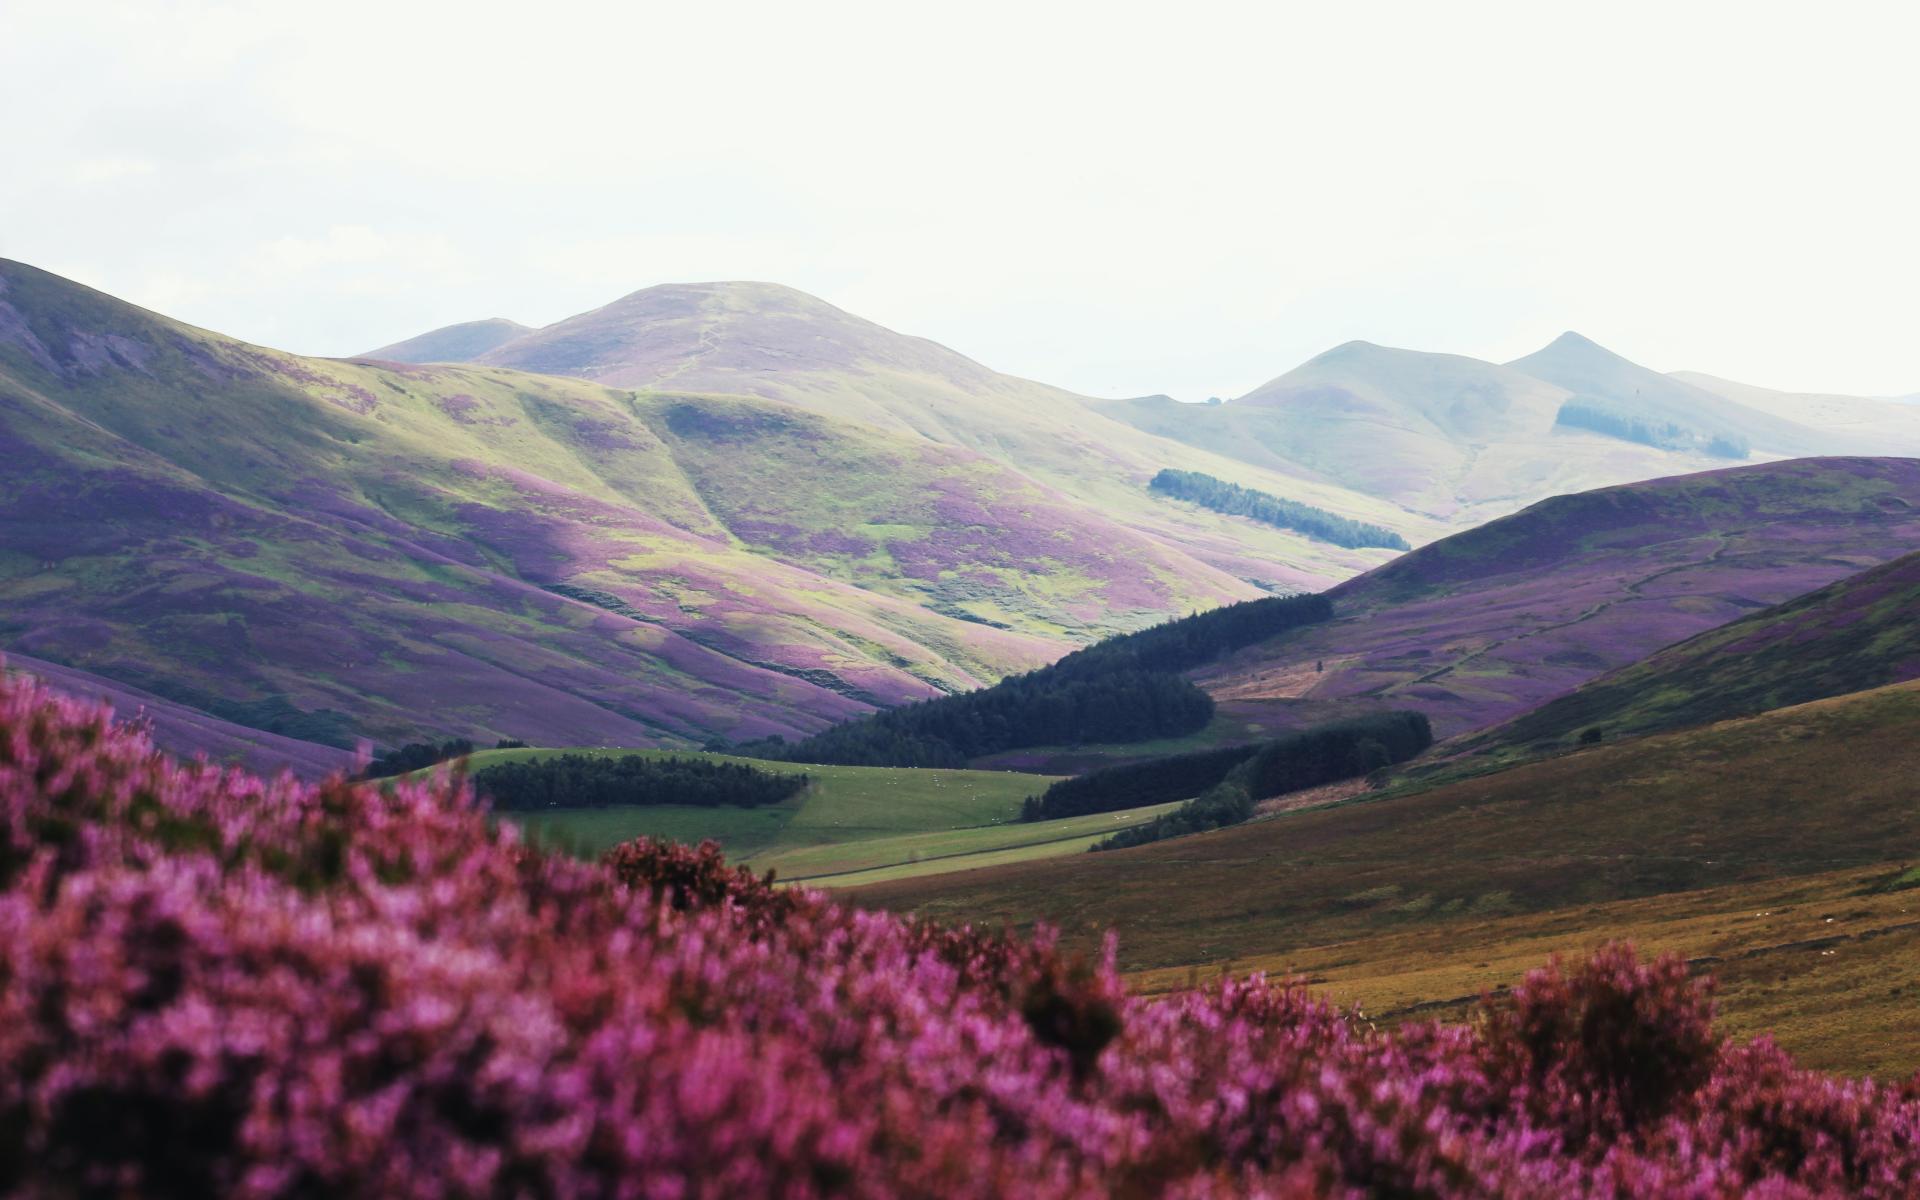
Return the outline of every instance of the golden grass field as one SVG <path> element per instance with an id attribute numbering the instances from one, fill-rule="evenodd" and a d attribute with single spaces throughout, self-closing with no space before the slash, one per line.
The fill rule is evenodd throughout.
<path id="1" fill-rule="evenodd" d="M 1224 970 L 1304 978 L 1310 986 L 1380 1022 L 1459 1015 L 1478 995 L 1506 987 L 1555 954 L 1577 957 L 1608 940 L 1630 940 L 1645 952 L 1678 953 L 1717 978 L 1722 1030 L 1742 1038 L 1769 1032 L 1810 1066 L 1904 1078 L 1920 1066 L 1920 890 L 1876 892 L 1896 871 L 1870 867 L 1482 921 L 1460 920 L 1226 963 L 1139 971 L 1131 980 L 1144 993 L 1164 992 L 1190 986 Z"/>
<path id="2" fill-rule="evenodd" d="M 1120 932 L 1122 965 L 1146 991 L 1178 988 L 1226 970 L 1296 973 L 1380 1019 L 1429 1014 L 1515 980 L 1553 952 L 1576 953 L 1613 938 L 1681 953 L 1721 979 L 1725 1029 L 1743 1035 L 1769 1030 L 1812 1065 L 1899 1077 L 1920 1068 L 1920 891 L 1886 889 L 1920 857 L 1920 681 L 1818 702 L 1718 725 L 1599 747 L 1416 793 L 1368 797 L 1138 849 L 877 884 L 847 893 L 856 901 L 948 920 L 1027 926 L 1045 920 L 1086 943 L 1107 927 Z"/>

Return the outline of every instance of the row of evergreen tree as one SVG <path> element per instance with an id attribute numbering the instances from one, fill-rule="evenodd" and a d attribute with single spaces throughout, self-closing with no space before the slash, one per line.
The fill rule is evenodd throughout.
<path id="1" fill-rule="evenodd" d="M 1178 809 L 1098 842 L 1096 850 L 1119 849 L 1243 822 L 1251 818 L 1260 799 L 1362 776 L 1418 755 L 1432 744 L 1432 733 L 1425 715 L 1410 711 L 1395 711 L 1312 727 L 1259 745 L 1253 753 L 1228 770 L 1220 781 Z"/>
<path id="2" fill-rule="evenodd" d="M 373 756 L 360 777 L 373 779 L 397 776 L 438 764 L 469 756 L 476 748 L 472 741 L 462 738 L 439 742 L 415 742 Z M 514 739 L 502 739 L 496 743 L 495 749 L 524 748 L 527 743 Z"/>
<path id="3" fill-rule="evenodd" d="M 1381 547 L 1404 551 L 1410 547 L 1402 536 L 1381 526 L 1346 518 L 1320 508 L 1235 484 L 1201 472 L 1168 469 L 1161 470 L 1149 483 L 1151 489 L 1226 514 L 1243 516 L 1348 548 Z"/>
<path id="4" fill-rule="evenodd" d="M 1184 678 L 1170 673 L 1126 671 L 1087 678 L 1017 677 L 987 689 L 908 705 L 842 724 L 790 746 L 775 740 L 736 747 L 737 754 L 822 763 L 916 767 L 963 767 L 971 758 L 1029 746 L 1091 742 L 1131 742 L 1192 733 L 1204 727 L 1213 716 L 1212 698 Z"/>
<path id="5" fill-rule="evenodd" d="M 1559 409 L 1556 424 L 1592 431 L 1635 443 L 1668 449 L 1699 450 L 1711 456 L 1742 461 L 1750 456 L 1750 448 L 1745 439 L 1729 433 L 1704 434 L 1672 422 L 1656 423 L 1609 409 L 1570 400 Z"/>
<path id="6" fill-rule="evenodd" d="M 753 807 L 780 803 L 804 790 L 812 780 L 805 774 L 766 771 L 742 764 L 687 758 L 567 754 L 485 767 L 472 776 L 476 790 L 491 799 L 496 809 L 518 811 L 564 808 L 673 805 Z"/>
<path id="7" fill-rule="evenodd" d="M 1333 613 L 1332 603 L 1325 595 L 1307 594 L 1243 601 L 1166 622 L 1132 633 L 1117 635 L 1071 653 L 1032 674 L 1062 677 L 1090 677 L 1128 670 L 1179 672 L 1202 666 L 1239 649 L 1265 641 L 1296 628 L 1330 619 Z"/>
<path id="8" fill-rule="evenodd" d="M 1021 820 L 1037 821 L 1130 809 L 1194 797 L 1219 783 L 1232 770 L 1260 750 L 1258 742 L 1160 757 L 1101 769 L 1055 782 L 1040 795 L 1027 798 L 1022 807 Z"/>
<path id="9" fill-rule="evenodd" d="M 412 743 L 373 756 L 362 774 L 363 778 L 372 779 L 396 776 L 444 762 L 470 755 L 476 747 L 469 739 L 452 739 L 441 743 L 423 742 Z"/>
<path id="10" fill-rule="evenodd" d="M 1214 714 L 1212 698 L 1177 673 L 1331 615 L 1331 603 L 1324 596 L 1310 595 L 1243 602 L 1109 639 L 1070 654 L 1052 664 L 977 691 L 910 704 L 849 721 L 791 745 L 777 737 L 730 747 L 737 754 L 802 762 L 913 767 L 958 767 L 975 757 L 1026 747 L 1110 742 L 1125 743 L 1190 734 L 1204 727 Z"/>

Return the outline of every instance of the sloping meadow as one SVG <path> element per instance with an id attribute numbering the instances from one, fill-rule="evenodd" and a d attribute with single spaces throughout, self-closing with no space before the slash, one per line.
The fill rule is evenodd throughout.
<path id="1" fill-rule="evenodd" d="M 1126 994 L 1109 961 L 1072 960 L 1044 936 L 1030 941 L 853 910 L 728 869 L 714 850 L 629 842 L 594 865 L 547 853 L 488 821 L 459 784 L 310 785 L 175 762 L 95 710 L 20 679 L 0 681 L 0 1193 L 12 1195 L 807 1196 L 1363 1195 L 1909 1195 L 1920 1181 L 1916 1090 L 1804 1073 L 1768 1044 L 1726 1045 L 1711 1031 L 1709 989 L 1674 961 L 1643 963 L 1618 946 L 1573 969 L 1549 967 L 1463 1025 L 1414 1025 L 1386 1033 L 1287 986 L 1253 976 L 1152 1003 Z"/>

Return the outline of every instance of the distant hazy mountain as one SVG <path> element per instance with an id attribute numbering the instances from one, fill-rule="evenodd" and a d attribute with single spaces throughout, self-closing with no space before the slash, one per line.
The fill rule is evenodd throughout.
<path id="1" fill-rule="evenodd" d="M 1560 387 L 1570 394 L 1558 417 L 1559 423 L 1643 440 L 1670 448 L 1701 451 L 1722 460 L 1742 460 L 1757 452 L 1764 456 L 1793 457 L 1871 448 L 1848 445 L 1844 439 L 1787 418 L 1741 404 L 1676 377 L 1662 374 L 1634 363 L 1570 331 L 1537 352 L 1507 364 L 1511 368 Z"/>
<path id="2" fill-rule="evenodd" d="M 1549 495 L 1698 469 L 1715 461 L 1696 450 L 1645 445 L 1557 423 L 1571 392 L 1523 372 L 1462 356 L 1421 352 L 1351 341 L 1226 404 L 1185 405 L 1160 397 L 1103 403 L 1102 410 L 1141 429 L 1279 471 L 1306 473 L 1413 509 L 1459 527 L 1499 516 Z"/>
<path id="3" fill-rule="evenodd" d="M 1779 391 L 1723 379 L 1701 372 L 1674 372 L 1669 377 L 1758 411 L 1860 442 L 1879 441 L 1881 453 L 1920 454 L 1920 410 L 1908 400 L 1852 396 L 1827 393 L 1795 393 Z"/>
<path id="4" fill-rule="evenodd" d="M 1920 453 L 1920 415 L 1885 401 L 1811 400 L 1684 375 L 1663 375 L 1633 363 L 1573 332 L 1535 353 L 1504 366 L 1461 356 L 1383 347 L 1358 340 L 1335 348 L 1225 404 L 1181 404 L 1163 396 L 1096 402 L 1100 410 L 1139 429 L 1282 474 L 1305 476 L 1375 496 L 1460 529 L 1503 515 L 1546 497 L 1754 460 L 1838 453 Z"/>
<path id="5" fill-rule="evenodd" d="M 531 327 L 503 318 L 492 318 L 446 326 L 409 339 L 370 351 L 358 357 L 413 364 L 440 362 L 462 362 L 477 358 L 503 344 L 532 331 Z"/>

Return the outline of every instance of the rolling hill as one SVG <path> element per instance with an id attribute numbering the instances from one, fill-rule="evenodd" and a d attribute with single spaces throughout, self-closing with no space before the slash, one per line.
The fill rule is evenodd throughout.
<path id="1" fill-rule="evenodd" d="M 1564 389 L 1569 396 L 1558 418 L 1561 424 L 1618 431 L 1617 422 L 1626 422 L 1638 431 L 1630 436 L 1666 447 L 1703 450 L 1715 458 L 1743 460 L 1752 452 L 1781 457 L 1857 452 L 1869 447 L 1772 413 L 1750 407 L 1676 377 L 1660 373 L 1631 362 L 1571 330 L 1537 352 L 1511 362 L 1506 366 Z"/>
<path id="2" fill-rule="evenodd" d="M 110 704 L 115 722 L 143 722 L 158 745 L 182 747 L 207 757 L 209 761 L 270 775 L 286 769 L 303 778 L 320 778 L 355 767 L 355 755 L 351 751 L 229 721 L 89 673 L 16 654 L 0 656 L 0 671 L 36 676 L 55 690 L 92 702 Z M 297 718 L 295 713 L 261 711 L 252 718 L 264 725 L 276 724 L 276 719 Z"/>
<path id="3" fill-rule="evenodd" d="M 1665 646 L 1908 553 L 1920 540 L 1920 459 L 1799 459 L 1721 470 L 1562 496 L 1424 547 L 1331 590 L 1335 619 L 1246 649 L 1193 675 L 1218 702 L 1223 719 L 1258 728 L 1283 728 L 1386 706 L 1425 711 L 1442 737 L 1458 734 L 1514 717 L 1609 670 L 1626 666 Z"/>
<path id="4" fill-rule="evenodd" d="M 1519 945 L 1533 962 L 1544 948 L 1584 949 L 1628 930 L 1651 929 L 1668 947 L 1742 962 L 1745 994 L 1787 1041 L 1831 1039 L 1835 1005 L 1859 1012 L 1858 1035 L 1826 1047 L 1834 1064 L 1909 1074 L 1920 1062 L 1877 1043 L 1870 1030 L 1912 1029 L 1911 1002 L 1901 987 L 1920 960 L 1920 921 L 1911 915 L 1912 892 L 1876 897 L 1918 875 L 1906 869 L 1920 853 L 1920 811 L 1911 802 L 1911 779 L 1920 766 L 1920 682 L 1910 682 L 1695 729 L 1591 748 L 1436 788 L 1284 814 L 1233 828 L 1128 850 L 877 884 L 846 893 L 854 902 L 942 921 L 1021 926 L 1050 922 L 1084 943 L 1111 927 L 1120 934 L 1121 965 L 1152 987 L 1191 986 L 1201 969 L 1309 970 L 1373 1013 L 1463 1000 L 1517 975 Z M 1857 938 L 1867 959 L 1843 977 Z M 1799 984 L 1796 975 L 1830 967 L 1837 974 Z"/>
<path id="5" fill-rule="evenodd" d="M 1304 473 L 1416 510 L 1457 529 L 1509 513 L 1543 497 L 1714 466 L 1708 455 L 1687 448 L 1644 445 L 1558 422 L 1559 413 L 1572 396 L 1566 389 L 1514 369 L 1466 357 L 1351 342 L 1335 348 L 1235 400 L 1219 405 L 1189 405 L 1158 397 L 1100 403 L 1101 410 L 1140 429 L 1281 472 Z"/>
<path id="6" fill-rule="evenodd" d="M 0 648 L 91 673 L 203 711 L 310 715 L 323 742 L 402 741 L 424 733 L 569 744 L 688 745 L 714 738 L 804 733 L 877 705 L 971 687 L 1052 658 L 1073 643 L 1258 590 L 985 455 L 748 397 L 628 391 L 497 368 L 309 359 L 252 346 L 171 321 L 22 264 L 0 263 L 0 493 L 10 519 L 0 530 Z"/>
<path id="7" fill-rule="evenodd" d="M 1542 351 L 1504 366 L 1462 356 L 1397 349 L 1356 340 L 1333 349 L 1229 403 L 1186 405 L 1162 396 L 1098 402 L 1099 410 L 1137 428 L 1281 473 L 1304 474 L 1393 502 L 1458 529 L 1499 517 L 1546 497 L 1721 466 L 1738 459 L 1850 453 L 1920 453 L 1920 420 L 1889 401 L 1796 403 L 1797 398 L 1734 385 L 1707 386 L 1701 377 L 1660 375 L 1570 332 Z"/>
<path id="8" fill-rule="evenodd" d="M 531 327 L 503 318 L 490 318 L 442 327 L 403 341 L 370 351 L 361 357 L 410 364 L 466 361 L 487 353 L 503 344 L 532 331 Z"/>
<path id="9" fill-rule="evenodd" d="M 1720 378 L 1700 372 L 1678 371 L 1669 377 L 1757 411 L 1853 439 L 1879 438 L 1885 446 L 1913 454 L 1920 445 L 1920 410 L 1908 400 L 1853 396 L 1829 393 L 1796 393 L 1779 391 Z"/>
<path id="10" fill-rule="evenodd" d="M 478 363 L 589 380 L 641 392 L 680 391 L 753 396 L 866 427 L 985 455 L 1233 578 L 1292 588 L 1319 588 L 1386 559 L 1388 552 L 1348 549 L 1149 495 L 1145 484 L 1163 468 L 1195 470 L 1390 528 L 1419 543 L 1442 531 L 1434 521 L 1392 503 L 1298 471 L 1277 471 L 1146 433 L 1096 412 L 1093 402 L 1064 390 L 1002 374 L 931 341 L 897 333 L 794 289 L 770 283 L 723 282 L 654 286 L 509 341 L 477 357 Z"/>
<path id="11" fill-rule="evenodd" d="M 1632 737 L 1679 726 L 1703 724 L 1920 677 L 1920 554 L 1912 554 L 1677 643 L 1457 745 L 1458 752 L 1499 758 L 1567 747 L 1584 731 L 1594 729 L 1604 738 Z"/>

